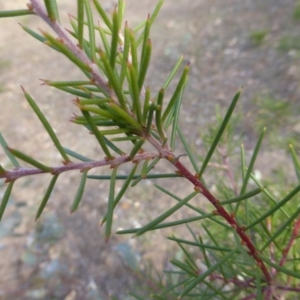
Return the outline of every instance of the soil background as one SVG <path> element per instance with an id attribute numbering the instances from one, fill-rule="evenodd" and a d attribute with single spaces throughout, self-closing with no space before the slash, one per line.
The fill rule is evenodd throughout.
<path id="1" fill-rule="evenodd" d="M 299 141 L 300 127 L 299 113 L 300 45 L 300 24 L 295 13 L 298 4 L 292 0 L 176 0 L 166 0 L 152 29 L 153 57 L 147 82 L 156 92 L 180 56 L 184 54 L 184 60 L 191 63 L 191 71 L 182 108 L 180 122 L 187 140 L 195 151 L 203 149 L 201 131 L 215 122 L 215 107 L 219 106 L 223 112 L 237 91 L 243 86 L 242 98 L 238 108 L 241 118 L 236 134 L 242 134 L 246 151 L 250 156 L 258 135 L 258 127 L 264 122 L 272 129 L 274 124 L 280 124 L 278 136 L 292 136 L 295 141 Z M 19 180 L 16 184 L 8 207 L 0 226 L 0 299 L 109 299 L 110 294 L 122 299 L 131 299 L 126 292 L 131 287 L 135 287 L 140 280 L 141 273 L 133 272 L 135 268 L 143 271 L 147 259 L 159 270 L 168 266 L 168 260 L 177 251 L 176 246 L 165 238 L 171 231 L 165 230 L 148 234 L 137 239 L 115 235 L 105 244 L 103 228 L 99 225 L 106 208 L 108 187 L 107 182 L 92 181 L 88 183 L 81 208 L 74 214 L 68 213 L 80 179 L 78 172 L 61 176 L 45 212 L 41 219 L 35 223 L 34 218 L 39 203 L 46 189 L 50 177 L 44 176 Z M 34 97 L 52 125 L 64 146 L 84 155 L 95 159 L 103 157 L 96 143 L 85 130 L 68 121 L 76 109 L 71 96 L 42 85 L 40 79 L 63 80 L 79 80 L 84 76 L 63 57 L 26 34 L 18 23 L 34 29 L 51 30 L 34 15 L 17 18 L 0 20 L 0 130 L 9 145 L 31 155 L 46 164 L 60 164 L 60 158 L 51 141 L 24 98 L 20 84 Z M 145 224 L 172 204 L 172 200 L 155 190 L 152 181 L 146 179 L 134 189 L 130 189 L 116 210 L 114 229 L 137 227 Z M 292 167 L 284 149 L 277 150 L 279 141 L 265 145 L 256 166 L 263 176 L 270 174 L 280 165 L 287 171 Z M 154 8 L 155 0 L 126 1 L 126 19 L 132 27 L 145 19 Z M 62 23 L 68 28 L 68 13 L 76 15 L 76 0 L 59 1 Z M 183 181 L 166 181 L 159 183 L 182 197 L 192 190 Z M 271 101 L 287 104 L 289 110 L 279 108 L 274 115 L 260 113 L 267 97 Z M 25 7 L 26 1 L 17 0 L 9 1 L 0 0 L 0 10 L 19 9 Z M 115 1 L 101 1 L 107 11 L 112 11 Z M 191 212 L 185 210 L 175 215 L 175 219 L 192 216 Z M 5 166 L 10 166 L 4 153 L 0 152 L 1 163 Z M 110 170 L 103 168 L 96 174 L 107 174 Z M 175 232 L 179 235 L 186 234 L 184 227 Z M 167 170 L 169 166 L 161 165 L 157 170 Z M 0 190 L 1 196 L 5 190 L 3 184 Z M 172 85 L 166 95 L 170 98 Z M 182 153 L 183 149 L 180 145 L 177 153 Z M 123 173 L 129 169 L 125 165 Z"/>

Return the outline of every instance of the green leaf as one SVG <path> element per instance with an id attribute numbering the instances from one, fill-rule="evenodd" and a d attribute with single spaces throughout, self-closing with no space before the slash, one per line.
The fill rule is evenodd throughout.
<path id="1" fill-rule="evenodd" d="M 282 233 L 286 231 L 289 226 L 293 221 L 297 220 L 298 216 L 300 213 L 300 207 L 299 205 L 295 212 L 291 215 L 289 219 L 288 219 L 283 223 L 282 223 L 278 229 L 265 244 L 260 251 L 262 253 L 270 244 L 272 242 Z"/>
<path id="2" fill-rule="evenodd" d="M 247 193 L 245 193 L 239 196 L 226 200 L 220 202 L 221 207 L 222 206 L 228 204 L 239 202 L 249 198 L 251 198 L 257 195 L 263 191 L 265 189 L 263 188 L 257 188 Z"/>
<path id="3" fill-rule="evenodd" d="M 297 187 L 293 189 L 290 193 L 279 202 L 276 204 L 268 211 L 260 217 L 257 219 L 251 224 L 247 226 L 245 230 L 249 230 L 250 229 L 256 225 L 260 223 L 266 218 L 271 215 L 279 209 L 296 195 L 300 190 L 300 185 L 297 186 Z"/>
<path id="4" fill-rule="evenodd" d="M 201 178 L 207 166 L 207 165 L 211 158 L 221 138 L 234 110 L 237 103 L 240 97 L 241 91 L 240 91 L 238 92 L 237 92 L 233 99 L 229 108 L 222 123 L 221 123 L 220 127 L 212 144 L 202 164 L 202 166 L 198 174 L 199 178 Z"/>
<path id="5" fill-rule="evenodd" d="M 110 20 L 98 0 L 93 0 L 93 2 L 99 14 L 108 28 L 112 31 L 112 24 Z"/>
<path id="6" fill-rule="evenodd" d="M 129 32 L 130 41 L 131 59 L 131 63 L 136 71 L 137 75 L 139 72 L 138 56 L 137 53 L 137 45 L 135 39 L 134 33 L 131 29 Z"/>
<path id="7" fill-rule="evenodd" d="M 122 119 L 130 124 L 139 131 L 142 131 L 142 126 L 132 117 L 125 111 L 117 105 L 113 103 L 110 105 Z"/>
<path id="8" fill-rule="evenodd" d="M 177 130 L 182 143 L 189 158 L 191 163 L 192 163 L 193 167 L 197 174 L 199 172 L 199 168 L 197 164 L 196 160 L 192 153 L 190 148 L 186 140 L 184 135 L 181 130 L 179 126 L 177 129 Z"/>
<path id="9" fill-rule="evenodd" d="M 157 188 L 171 197 L 177 201 L 181 202 L 182 200 L 182 199 L 173 194 L 169 191 L 162 187 L 156 184 L 155 185 L 156 189 Z M 203 210 L 188 203 L 186 203 L 186 206 L 190 208 L 198 213 L 202 215 L 208 215 L 206 214 L 208 213 Z M 208 217 L 210 220 L 217 223 L 223 227 L 227 229 L 231 229 L 232 228 L 228 225 L 219 220 L 215 217 Z"/>
<path id="10" fill-rule="evenodd" d="M 158 14 L 163 4 L 164 0 L 159 0 L 150 18 L 150 22 L 149 26 L 151 26 L 157 17 Z M 143 22 L 141 25 L 143 28 L 144 26 L 144 31 L 138 39 L 137 41 L 137 45 L 139 45 L 143 40 L 145 33 L 146 28 L 145 27 L 145 23 L 147 22 Z M 135 28 L 134 31 L 137 31 L 138 29 L 139 28 Z"/>
<path id="11" fill-rule="evenodd" d="M 57 6 L 56 0 L 44 0 L 47 11 L 49 17 L 52 22 L 59 21 Z"/>
<path id="12" fill-rule="evenodd" d="M 0 11 L 0 18 L 13 17 L 28 15 L 30 15 L 34 14 L 33 11 L 29 10 L 22 9 L 20 10 L 12 10 L 4 11 Z"/>
<path id="13" fill-rule="evenodd" d="M 196 246 L 200 248 L 210 249 L 213 250 L 227 252 L 231 252 L 232 250 L 233 249 L 222 247 L 216 246 L 200 243 L 186 240 L 182 239 L 179 239 L 175 237 L 168 237 L 169 240 L 176 241 L 177 243 L 181 243 L 189 245 Z"/>
<path id="14" fill-rule="evenodd" d="M 126 180 L 119 192 L 117 196 L 115 198 L 113 204 L 113 209 L 115 208 L 121 199 L 128 188 L 131 181 L 134 177 L 134 175 L 136 171 L 138 164 L 135 164 L 129 175 L 127 176 L 124 176 L 124 180 L 126 178 Z M 107 219 L 107 214 L 106 214 L 103 219 L 101 223 L 101 225 L 105 223 Z M 115 180 L 120 179 L 119 177 L 123 175 L 116 175 L 115 178 Z M 110 178 L 108 179 L 111 179 L 111 175 Z"/>
<path id="15" fill-rule="evenodd" d="M 99 143 L 102 149 L 106 155 L 108 159 L 114 158 L 113 157 L 110 153 L 109 149 L 108 149 L 103 136 L 99 130 L 98 129 L 90 115 L 89 112 L 82 110 L 81 111 L 82 113 L 86 119 L 88 123 L 91 128 L 91 130 L 95 136 Z"/>
<path id="16" fill-rule="evenodd" d="M 15 149 L 9 148 L 7 149 L 15 156 L 33 166 L 34 166 L 39 169 L 45 172 L 52 172 L 53 170 L 52 168 L 45 165 L 39 162 L 25 154 Z"/>
<path id="17" fill-rule="evenodd" d="M 1 221 L 7 204 L 13 187 L 14 183 L 14 181 L 10 181 L 12 182 L 9 182 L 8 186 L 3 196 L 0 208 L 0 221 Z"/>
<path id="18" fill-rule="evenodd" d="M 84 156 L 69 149 L 64 147 L 65 148 L 63 148 L 66 153 L 73 157 L 85 162 L 88 162 L 93 161 L 93 160 Z"/>
<path id="19" fill-rule="evenodd" d="M 136 114 L 137 120 L 141 125 L 143 122 L 142 117 L 142 113 L 140 99 L 140 92 L 137 80 L 137 77 L 135 69 L 132 64 L 128 63 L 128 68 L 130 75 L 131 81 L 130 81 L 132 93 L 133 108 L 133 112 Z"/>
<path id="20" fill-rule="evenodd" d="M 121 65 L 120 78 L 120 85 L 123 86 L 123 84 L 126 74 L 128 68 L 128 64 L 129 58 L 128 60 L 129 55 L 130 45 L 130 30 L 128 26 L 127 22 L 125 22 L 124 33 L 124 41 L 122 57 Z"/>
<path id="21" fill-rule="evenodd" d="M 162 122 L 164 122 L 169 114 L 171 110 L 174 106 L 176 102 L 177 101 L 182 89 L 183 89 L 187 79 L 189 70 L 189 63 L 184 69 L 181 77 L 173 94 L 166 108 L 162 117 Z"/>
<path id="22" fill-rule="evenodd" d="M 185 296 L 193 289 L 199 284 L 207 277 L 211 274 L 223 264 L 227 261 L 236 253 L 236 249 L 233 250 L 221 259 L 215 264 L 210 268 L 195 279 L 188 285 L 184 289 L 180 295 L 178 299 L 182 299 Z"/>
<path id="23" fill-rule="evenodd" d="M 153 103 L 151 103 L 148 110 L 147 122 L 146 129 L 147 134 L 150 135 L 152 127 L 152 124 L 154 112 L 156 105 Z"/>
<path id="24" fill-rule="evenodd" d="M 29 104 L 30 105 L 48 133 L 53 142 L 57 149 L 58 150 L 65 161 L 65 163 L 70 162 L 69 158 L 68 157 L 58 139 L 54 131 L 42 112 L 41 111 L 31 96 L 27 93 L 23 87 L 22 88 L 23 92 Z"/>
<path id="25" fill-rule="evenodd" d="M 191 199 L 195 197 L 198 193 L 196 190 L 195 192 L 193 192 L 171 208 L 150 222 L 145 226 L 138 230 L 135 235 L 137 236 L 141 235 L 147 231 L 152 230 L 152 228 L 159 224 L 160 223 L 174 213 L 183 206 L 187 204 Z"/>
<path id="26" fill-rule="evenodd" d="M 141 92 L 144 83 L 151 57 L 152 48 L 152 44 L 150 38 L 147 42 L 144 56 L 141 61 L 140 69 L 139 72 L 138 81 L 139 91 Z"/>
<path id="27" fill-rule="evenodd" d="M 84 33 L 84 10 L 85 0 L 77 0 L 77 22 L 78 20 L 77 27 L 78 25 L 77 33 L 77 37 L 79 45 L 80 48 L 83 49 Z"/>
<path id="28" fill-rule="evenodd" d="M 244 194 L 246 191 L 247 185 L 249 181 L 251 173 L 252 173 L 255 162 L 262 143 L 263 138 L 266 130 L 266 128 L 264 128 L 261 133 L 258 141 L 255 148 L 252 156 L 248 167 L 247 172 L 243 181 L 243 184 L 240 193 L 240 195 Z"/>
<path id="29" fill-rule="evenodd" d="M 79 186 L 76 194 L 75 198 L 71 207 L 71 213 L 72 213 L 77 210 L 78 207 L 80 203 L 84 192 L 86 180 L 89 169 L 85 169 L 83 172 Z"/>
<path id="30" fill-rule="evenodd" d="M 181 105 L 182 100 L 183 96 L 184 88 L 182 88 L 180 93 L 178 97 L 178 99 L 175 104 L 174 112 L 173 116 L 174 115 L 172 128 L 171 139 L 170 145 L 172 150 L 176 149 L 175 148 L 175 142 L 177 130 L 178 128 L 179 116 Z"/>
<path id="31" fill-rule="evenodd" d="M 278 265 L 278 264 L 271 262 L 268 258 L 261 256 L 260 257 L 266 264 L 280 272 L 293 277 L 299 279 L 300 279 L 300 274 L 298 270 L 298 272 L 294 272 L 283 267 Z"/>
<path id="32" fill-rule="evenodd" d="M 124 155 L 126 153 L 120 149 L 113 143 L 104 136 L 103 138 L 104 138 L 106 145 L 118 154 L 120 155 Z"/>
<path id="33" fill-rule="evenodd" d="M 58 40 L 50 35 L 50 34 L 43 32 L 44 37 L 49 41 L 51 46 L 53 46 L 59 50 L 57 51 L 59 51 L 67 57 L 76 65 L 81 69 L 84 71 L 91 72 L 91 67 L 87 64 L 81 60 L 70 50 L 59 40 Z"/>
<path id="34" fill-rule="evenodd" d="M 170 174 L 168 173 L 164 174 L 147 174 L 146 178 L 149 179 L 172 178 L 180 177 L 182 176 L 172 173 Z M 88 175 L 89 180 L 90 179 L 103 180 L 110 180 L 112 176 L 108 175 Z M 128 176 L 126 175 L 117 175 L 116 178 L 118 180 L 124 180 L 128 178 Z M 141 177 L 145 175 L 144 174 L 142 175 L 135 175 L 134 174 L 133 179 L 137 179 L 140 180 L 145 178 Z M 151 166 L 150 165 L 147 169 L 147 173 L 151 170 Z M 155 163 L 157 163 L 156 161 Z M 150 170 L 149 169 L 150 167 Z"/>
<path id="35" fill-rule="evenodd" d="M 86 12 L 88 29 L 89 35 L 89 42 L 90 56 L 93 62 L 97 61 L 96 60 L 96 49 L 95 34 L 94 25 L 93 16 L 90 4 L 90 0 L 85 0 L 84 5 L 85 3 L 85 8 Z"/>
<path id="36" fill-rule="evenodd" d="M 48 187 L 46 192 L 40 205 L 36 215 L 35 221 L 39 220 L 38 219 L 41 215 L 49 199 L 59 174 L 55 174 L 57 175 L 53 175 L 53 176 Z"/>
<path id="37" fill-rule="evenodd" d="M 145 126 L 147 119 L 147 117 L 149 109 L 149 104 L 151 96 L 151 92 L 149 87 L 147 87 L 145 93 L 144 105 L 143 110 L 143 123 Z"/>
<path id="38" fill-rule="evenodd" d="M 156 115 L 156 125 L 158 133 L 162 141 L 166 138 L 163 130 L 162 117 L 161 118 L 162 114 L 163 101 L 164 95 L 164 89 L 161 89 L 159 92 L 157 99 L 156 112 L 155 117 Z"/>
<path id="39" fill-rule="evenodd" d="M 119 14 L 118 16 L 118 12 L 116 9 L 113 11 L 112 20 L 113 20 L 112 27 L 112 34 L 110 52 L 110 64 L 112 69 L 116 68 L 115 67 L 115 63 L 117 55 L 118 46 L 119 34 L 119 19 L 118 21 Z"/>
<path id="40" fill-rule="evenodd" d="M 14 166 L 14 167 L 19 168 L 20 166 L 19 162 L 16 159 L 8 149 L 8 146 L 4 138 L 0 132 L 0 143 L 5 153 L 11 162 Z"/>
<path id="41" fill-rule="evenodd" d="M 145 141 L 146 140 L 142 138 L 136 142 L 132 150 L 131 151 L 129 157 L 130 155 L 130 159 L 134 159 L 134 157 L 137 153 L 137 152 L 141 150 L 141 148 Z"/>
<path id="42" fill-rule="evenodd" d="M 204 219 L 215 216 L 215 214 L 211 213 L 210 214 L 202 215 L 201 216 L 188 218 L 176 221 L 159 224 L 155 226 L 151 229 L 148 231 L 153 230 L 155 230 L 169 227 L 174 228 L 172 227 L 188 223 L 198 221 Z M 122 230 L 115 232 L 118 234 L 124 234 L 135 233 L 142 228 L 133 228 L 135 229 Z"/>
<path id="43" fill-rule="evenodd" d="M 292 155 L 293 163 L 297 177 L 299 182 L 300 182 L 300 163 L 298 159 L 295 151 L 293 146 L 290 144 L 289 143 L 289 148 L 291 152 Z"/>
<path id="44" fill-rule="evenodd" d="M 109 63 L 105 53 L 101 49 L 100 51 L 100 55 L 106 71 L 107 72 L 107 76 L 109 80 L 110 84 L 111 84 L 122 107 L 125 112 L 128 110 L 125 103 L 126 103 L 126 99 L 123 93 L 123 91 L 120 85 L 120 82 L 116 75 L 114 71 L 111 67 L 110 63 Z"/>
<path id="45" fill-rule="evenodd" d="M 115 185 L 117 172 L 117 167 L 114 167 L 112 173 L 111 177 L 109 193 L 108 202 L 108 207 L 106 215 L 107 216 L 106 220 L 106 224 L 105 231 L 106 242 L 108 241 L 111 233 L 111 231 L 113 220 L 114 202 Z"/>

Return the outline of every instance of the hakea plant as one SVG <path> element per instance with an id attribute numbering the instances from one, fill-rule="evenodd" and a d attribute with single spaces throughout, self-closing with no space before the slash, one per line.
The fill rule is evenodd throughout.
<path id="1" fill-rule="evenodd" d="M 118 204 L 128 187 L 146 178 L 183 177 L 192 184 L 194 191 L 182 199 L 160 186 L 155 186 L 179 202 L 143 227 L 119 231 L 118 234 L 133 233 L 138 236 L 148 231 L 207 219 L 224 237 L 217 241 L 208 227 L 204 227 L 210 242 L 205 243 L 191 231 L 194 241 L 169 237 L 170 240 L 176 241 L 186 256 L 186 261 L 170 260 L 174 267 L 169 273 L 178 275 L 177 280 L 165 281 L 165 288 L 151 296 L 156 299 L 194 298 L 199 299 L 278 299 L 284 294 L 291 297 L 294 293 L 300 293 L 300 280 L 299 254 L 296 250 L 300 224 L 300 206 L 290 205 L 292 199 L 300 190 L 300 184 L 279 201 L 252 175 L 253 168 L 265 131 L 260 136 L 250 162 L 246 168 L 243 147 L 241 151 L 242 171 L 242 182 L 240 191 L 224 192 L 222 201 L 211 193 L 202 177 L 220 141 L 240 96 L 240 91 L 235 95 L 200 168 L 178 124 L 182 98 L 188 77 L 189 65 L 182 66 L 183 58 L 179 59 L 156 95 L 151 95 L 151 89 L 144 85 L 152 50 L 150 29 L 158 13 L 163 1 L 159 1 L 152 15 L 132 30 L 127 23 L 123 26 L 124 0 L 119 0 L 110 18 L 97 0 L 77 0 L 78 16 L 70 18 L 72 29 L 67 30 L 61 25 L 56 0 L 29 0 L 28 9 L 0 12 L 0 17 L 11 17 L 29 14 L 36 15 L 48 24 L 58 36 L 44 32 L 38 33 L 25 26 L 21 27 L 33 37 L 70 59 L 86 75 L 86 80 L 57 82 L 45 80 L 44 84 L 76 96 L 74 102 L 80 114 L 72 116 L 71 122 L 85 126 L 95 137 L 104 153 L 102 160 L 93 160 L 63 147 L 50 124 L 29 93 L 22 87 L 26 99 L 44 126 L 63 159 L 62 166 L 47 166 L 18 150 L 9 147 L 1 134 L 0 141 L 14 168 L 9 171 L 0 165 L 0 176 L 8 185 L 0 206 L 1 219 L 15 182 L 20 177 L 49 173 L 52 177 L 36 215 L 36 220 L 40 217 L 60 174 L 72 170 L 78 170 L 83 174 L 71 210 L 75 211 L 79 206 L 87 179 L 105 179 L 104 176 L 87 175 L 91 169 L 109 165 L 111 169 L 108 207 L 103 222 L 107 241 L 111 233 L 114 209 Z M 184 205 L 198 213 L 196 217 L 165 223 L 161 223 Z M 215 208 L 211 213 L 188 203 L 198 194 L 202 194 Z M 176 173 L 151 174 L 151 169 L 162 160 L 166 160 L 176 168 Z M 190 171 L 180 160 L 181 155 L 175 154 L 175 142 L 178 136 L 194 169 Z M 181 68 L 182 72 L 176 87 L 168 103 L 164 102 L 164 92 Z M 196 246 L 203 260 L 201 269 L 184 245 Z M 118 175 L 118 166 L 131 162 L 132 169 L 127 176 Z M 300 180 L 300 164 L 292 146 L 290 148 L 297 175 Z M 266 204 L 261 212 L 250 199 L 259 197 Z M 121 189 L 115 196 L 115 182 L 120 179 L 125 181 Z M 256 182 L 257 189 L 247 191 L 250 178 Z M 101 25 L 94 21 L 92 7 L 102 20 Z M 117 146 L 119 141 L 128 142 L 124 150 Z M 29 164 L 31 168 L 20 166 L 18 159 Z M 96 34 L 101 38 L 101 46 L 96 45 Z M 88 40 L 84 36 L 85 27 L 88 31 Z M 149 145 L 156 150 L 148 151 Z M 73 158 L 81 161 L 74 163 Z"/>

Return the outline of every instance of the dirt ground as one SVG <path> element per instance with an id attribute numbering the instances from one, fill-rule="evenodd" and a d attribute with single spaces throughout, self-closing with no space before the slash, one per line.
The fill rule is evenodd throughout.
<path id="1" fill-rule="evenodd" d="M 283 100 L 288 106 L 292 117 L 281 125 L 280 132 L 284 135 L 291 134 L 299 141 L 300 129 L 300 120 L 296 118 L 300 110 L 299 66 L 300 50 L 300 22 L 293 17 L 296 7 L 296 0 L 193 0 L 166 0 L 152 31 L 153 51 L 152 62 L 147 83 L 156 91 L 179 57 L 183 55 L 186 62 L 191 62 L 191 73 L 181 113 L 181 125 L 188 141 L 195 150 L 202 147 L 201 133 L 204 128 L 215 121 L 215 106 L 226 108 L 237 90 L 243 86 L 243 94 L 238 109 L 242 117 L 239 127 L 247 151 L 251 154 L 257 137 L 256 125 L 261 106 L 260 99 Z M 109 243 L 105 243 L 103 230 L 99 225 L 106 208 L 108 187 L 107 182 L 92 181 L 88 183 L 82 206 L 75 214 L 68 214 L 80 177 L 75 173 L 62 176 L 56 187 L 46 211 L 40 221 L 34 223 L 35 212 L 47 186 L 48 177 L 23 179 L 16 183 L 9 206 L 0 225 L 0 299 L 109 299 L 109 294 L 124 299 L 131 299 L 127 294 L 128 288 L 137 286 L 141 281 L 140 275 L 128 268 L 145 268 L 145 261 L 150 259 L 159 270 L 165 268 L 171 253 L 176 253 L 176 247 L 164 238 L 171 231 L 165 230 L 149 234 L 138 239 L 132 239 L 128 236 L 112 236 Z M 83 128 L 78 127 L 68 121 L 75 110 L 70 96 L 40 85 L 40 79 L 62 80 L 67 79 L 79 79 L 83 76 L 70 63 L 53 51 L 24 33 L 18 22 L 33 29 L 49 29 L 37 17 L 27 16 L 18 18 L 0 20 L 0 93 L 1 113 L 0 130 L 9 145 L 31 155 L 47 164 L 60 164 L 60 158 L 46 133 L 26 102 L 21 92 L 20 85 L 33 95 L 41 109 L 45 113 L 65 147 L 72 149 L 88 157 L 98 158 L 99 154 L 98 146 Z M 127 193 L 120 207 L 116 211 L 114 228 L 129 228 L 142 225 L 172 204 L 172 200 L 161 194 L 153 188 L 153 182 L 146 180 Z M 285 152 L 276 150 L 274 144 L 268 144 L 261 155 L 257 167 L 263 175 L 269 173 L 279 165 L 289 166 Z M 146 18 L 156 5 L 154 0 L 127 0 L 126 19 L 133 25 Z M 68 13 L 76 14 L 74 0 L 65 0 L 60 3 L 62 22 L 68 27 Z M 172 186 L 172 192 L 184 195 L 193 188 L 181 182 L 159 181 L 163 185 Z M 22 0 L 8 1 L 0 0 L 0 10 L 23 8 L 27 2 Z M 264 115 L 266 126 L 272 128 L 274 122 L 280 123 L 280 118 L 286 118 L 285 111 L 279 110 L 274 118 Z M 108 11 L 114 7 L 115 1 L 100 1 Z M 8 159 L 0 152 L 1 163 L 8 165 Z M 109 169 L 98 170 L 104 175 Z M 179 234 L 186 233 L 183 228 L 178 230 Z M 189 211 L 183 211 L 184 216 L 188 217 Z M 0 195 L 5 191 L 0 185 Z M 260 34 L 264 36 L 262 40 L 258 39 Z M 175 218 L 184 217 L 178 213 Z M 183 150 L 179 145 L 178 154 Z"/>

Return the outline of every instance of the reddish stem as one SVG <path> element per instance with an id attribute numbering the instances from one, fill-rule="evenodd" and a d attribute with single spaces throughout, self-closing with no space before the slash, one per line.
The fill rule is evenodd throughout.
<path id="1" fill-rule="evenodd" d="M 201 182 L 198 178 L 190 173 L 185 167 L 185 166 L 180 163 L 178 159 L 168 159 L 178 170 L 182 176 L 189 180 L 195 187 L 197 189 L 213 204 L 217 211 L 218 215 L 222 216 L 230 225 L 231 227 L 235 229 L 237 233 L 243 242 L 249 250 L 249 254 L 254 258 L 258 265 L 264 275 L 268 285 L 272 285 L 272 280 L 271 276 L 264 263 L 258 255 L 258 253 L 255 247 L 248 236 L 245 232 L 243 228 L 238 224 L 234 217 L 227 212 L 220 204 L 220 203 Z"/>

